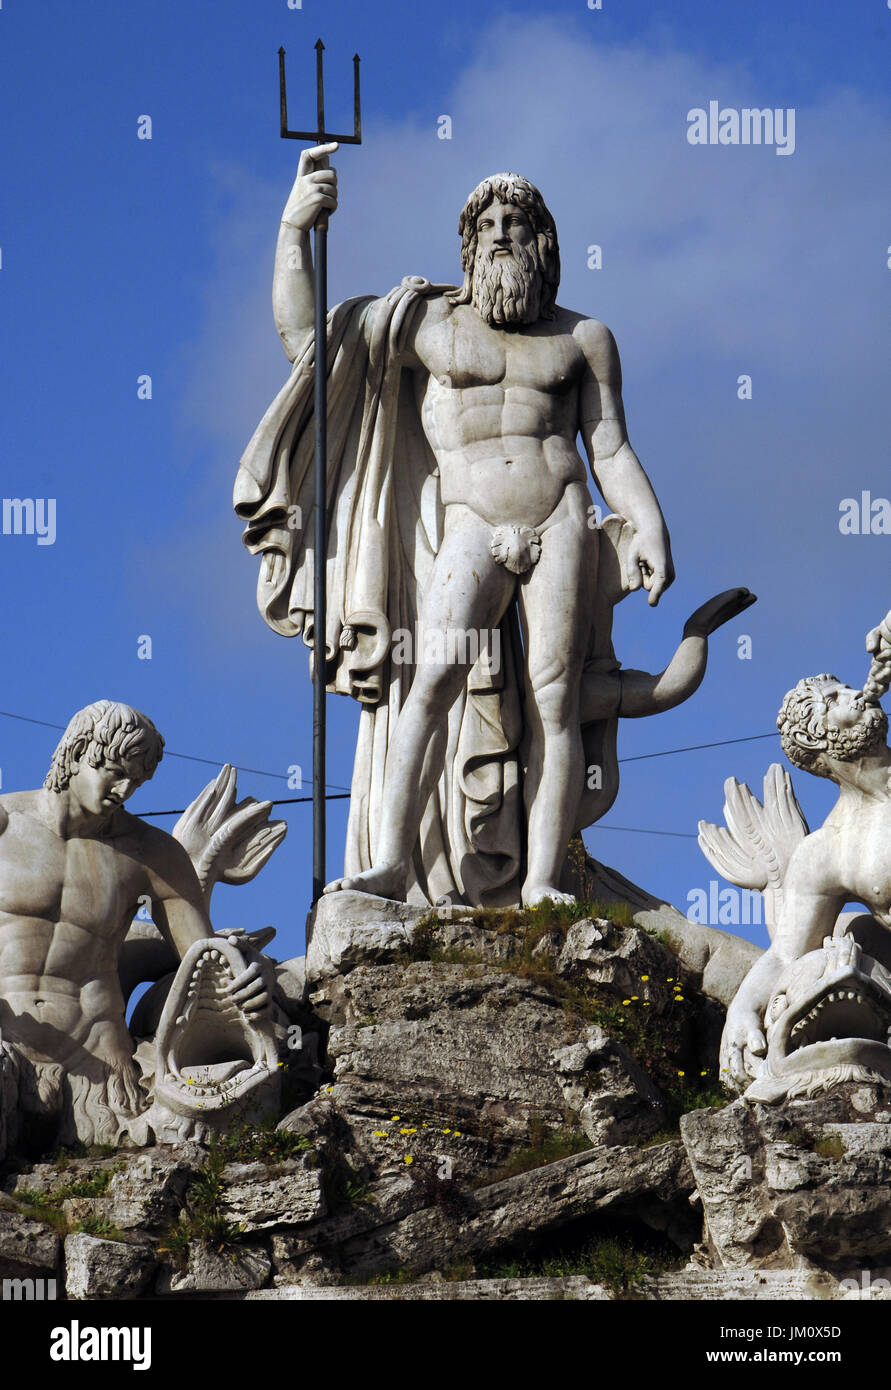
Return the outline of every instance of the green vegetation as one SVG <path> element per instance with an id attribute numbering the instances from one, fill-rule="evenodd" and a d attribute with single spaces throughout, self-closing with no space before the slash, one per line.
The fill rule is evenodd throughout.
<path id="1" fill-rule="evenodd" d="M 94 1216 L 84 1218 L 77 1223 L 75 1229 L 79 1233 L 84 1233 L 110 1240 L 124 1241 L 124 1236 L 120 1229 L 104 1217 Z"/>
<path id="2" fill-rule="evenodd" d="M 682 1258 L 675 1249 L 641 1247 L 628 1237 L 596 1237 L 578 1251 L 517 1258 L 510 1260 L 494 1259 L 478 1264 L 477 1278 L 525 1278 L 536 1277 L 559 1278 L 584 1276 L 607 1287 L 620 1296 L 629 1295 L 644 1278 L 657 1275 L 677 1266 Z"/>
<path id="3" fill-rule="evenodd" d="M 540 971 L 547 968 L 547 963 L 532 955 L 543 938 L 557 934 L 564 939 L 572 923 L 591 917 L 609 921 L 619 928 L 633 926 L 632 911 L 628 904 L 576 900 L 568 904 L 547 900 L 533 908 L 484 908 L 468 909 L 466 915 L 476 926 L 500 936 L 519 936 L 520 944 L 506 961 L 488 962 L 486 956 L 472 948 L 439 945 L 438 936 L 441 923 L 435 912 L 423 917 L 414 928 L 411 940 L 397 957 L 397 963 L 405 965 L 417 961 L 429 961 L 448 964 L 490 964 L 493 968 L 515 973 L 534 967 Z"/>
<path id="4" fill-rule="evenodd" d="M 627 903 L 605 903 L 592 900 L 558 904 L 549 900 L 532 909 L 473 909 L 466 914 L 476 925 L 501 937 L 512 937 L 510 954 L 502 960 L 492 960 L 475 948 L 441 945 L 441 922 L 433 912 L 416 924 L 411 942 L 396 959 L 401 965 L 424 961 L 465 966 L 468 977 L 481 967 L 522 978 L 547 990 L 571 1018 L 596 1024 L 620 1041 L 665 1094 L 669 1124 L 674 1124 L 689 1109 L 725 1106 L 730 1100 L 715 1080 L 714 1072 L 697 1064 L 696 1044 L 690 1033 L 690 1004 L 681 975 L 656 979 L 637 995 L 622 1000 L 612 986 L 583 981 L 571 981 L 557 974 L 554 953 L 538 949 L 545 938 L 565 939 L 572 922 L 591 917 L 610 922 L 604 946 L 611 950 L 621 943 L 623 932 L 633 926 L 632 910 Z M 670 949 L 665 932 L 650 931 L 646 934 Z M 642 983 L 649 982 L 649 975 L 641 975 Z"/>
<path id="5" fill-rule="evenodd" d="M 64 1201 L 73 1198 L 95 1198 L 104 1195 L 113 1174 L 113 1169 L 103 1169 L 52 1189 L 44 1191 L 21 1189 L 7 1199 L 20 1211 L 35 1220 L 50 1226 L 63 1236 L 70 1233 L 72 1228 L 62 1208 Z M 83 1222 L 72 1229 L 84 1228 Z"/>
<path id="6" fill-rule="evenodd" d="M 245 1235 L 245 1228 L 230 1221 L 220 1211 L 225 1185 L 222 1179 L 222 1171 L 229 1162 L 235 1161 L 226 1150 L 236 1138 L 235 1134 L 225 1136 L 229 1146 L 213 1142 L 206 1162 L 196 1173 L 189 1185 L 186 1195 L 187 1206 L 181 1210 L 177 1219 L 164 1234 L 158 1248 L 160 1253 L 170 1255 L 177 1264 L 185 1263 L 192 1242 L 200 1242 L 219 1252 L 239 1244 Z"/>
<path id="7" fill-rule="evenodd" d="M 814 1142 L 813 1151 L 821 1156 L 834 1159 L 843 1158 L 846 1152 L 846 1147 L 842 1138 L 839 1134 L 823 1135 Z"/>
<path id="8" fill-rule="evenodd" d="M 273 1166 L 312 1149 L 310 1141 L 304 1136 L 276 1129 L 274 1119 L 260 1124 L 242 1123 L 211 1139 L 207 1161 L 194 1175 L 186 1193 L 186 1206 L 162 1237 L 159 1251 L 170 1256 L 178 1263 L 184 1262 L 192 1242 L 200 1242 L 219 1252 L 238 1246 L 245 1238 L 246 1228 L 229 1220 L 221 1210 L 225 1187 L 222 1172 L 229 1163 L 260 1162 Z"/>
<path id="9" fill-rule="evenodd" d="M 106 1169 L 88 1175 L 47 1191 L 38 1191 L 23 1189 L 15 1193 L 13 1200 L 27 1205 L 33 1208 L 40 1207 L 59 1209 L 65 1200 L 72 1198 L 90 1198 L 102 1196 L 106 1191 L 112 1176 L 112 1170 Z"/>
<path id="10" fill-rule="evenodd" d="M 340 1155 L 328 1159 L 323 1168 L 324 1191 L 330 1211 L 343 1211 L 373 1200 L 370 1185 L 367 1178 L 353 1169 Z"/>
<path id="11" fill-rule="evenodd" d="M 846 1150 L 845 1144 L 840 1134 L 836 1133 L 828 1134 L 818 1137 L 809 1131 L 798 1126 L 791 1126 L 783 1136 L 784 1141 L 792 1146 L 827 1158 L 838 1159 L 844 1157 Z"/>
<path id="12" fill-rule="evenodd" d="M 86 1145 L 78 1141 L 71 1145 L 60 1148 L 55 1155 L 55 1165 L 61 1171 L 67 1169 L 73 1161 L 86 1159 L 93 1160 L 109 1158 L 119 1154 L 118 1148 L 114 1145 L 96 1144 Z"/>
<path id="13" fill-rule="evenodd" d="M 530 1145 L 516 1151 L 498 1168 L 481 1176 L 473 1183 L 473 1187 L 487 1186 L 519 1175 L 576 1153 L 586 1151 L 592 1147 L 591 1142 L 583 1132 L 569 1128 L 551 1129 L 539 1120 L 534 1120 L 530 1126 Z"/>
<path id="14" fill-rule="evenodd" d="M 210 1143 L 210 1160 L 220 1160 L 220 1168 L 229 1163 L 243 1163 L 256 1161 L 273 1164 L 291 1159 L 311 1150 L 313 1146 L 305 1136 L 276 1128 L 276 1120 L 272 1118 L 260 1124 L 241 1123 L 233 1126 L 225 1133 L 213 1136 Z"/>
<path id="15" fill-rule="evenodd" d="M 667 1116 L 674 1124 L 676 1133 L 679 1132 L 679 1121 L 682 1115 L 697 1109 L 722 1108 L 730 1104 L 733 1098 L 719 1083 L 709 1079 L 710 1072 L 688 1081 L 684 1078 L 680 1083 L 664 1089 Z"/>

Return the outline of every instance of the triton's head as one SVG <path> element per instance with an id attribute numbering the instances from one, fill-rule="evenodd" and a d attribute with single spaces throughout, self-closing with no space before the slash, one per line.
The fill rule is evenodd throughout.
<path id="1" fill-rule="evenodd" d="M 828 777 L 832 774 L 824 758 L 830 758 L 843 762 L 852 762 L 876 752 L 886 741 L 889 720 L 880 705 L 866 701 L 862 693 L 844 684 L 830 673 L 802 679 L 785 697 L 777 719 L 783 750 L 793 764 L 818 776 Z"/>
<path id="2" fill-rule="evenodd" d="M 44 785 L 51 791 L 62 792 L 76 779 L 78 798 L 87 809 L 97 814 L 114 811 L 142 783 L 152 776 L 163 754 L 164 740 L 146 716 L 124 704 L 102 700 L 89 705 L 74 715 L 56 749 Z"/>
<path id="3" fill-rule="evenodd" d="M 501 327 L 535 322 L 540 318 L 553 318 L 560 273 L 559 251 L 555 223 L 540 193 L 528 180 L 510 172 L 489 176 L 471 193 L 460 215 L 458 229 L 462 239 L 461 259 L 465 277 L 460 291 L 452 297 L 453 304 L 470 303 L 490 325 Z"/>

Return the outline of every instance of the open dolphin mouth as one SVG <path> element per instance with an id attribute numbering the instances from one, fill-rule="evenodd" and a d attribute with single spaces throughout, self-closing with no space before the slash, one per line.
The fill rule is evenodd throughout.
<path id="1" fill-rule="evenodd" d="M 278 1084 L 276 1040 L 268 1011 L 259 1017 L 245 1011 L 228 991 L 233 981 L 245 968 L 246 960 L 233 942 L 217 937 L 194 943 L 184 957 L 172 985 L 159 1024 L 156 1041 L 155 1102 L 181 1115 L 200 1118 L 244 1101 L 260 1088 Z"/>
<path id="2" fill-rule="evenodd" d="M 745 1093 L 747 1099 L 771 1102 L 801 1094 L 813 1094 L 846 1080 L 891 1080 L 891 972 L 861 949 L 852 936 L 826 938 L 822 947 L 790 963 L 779 979 L 766 1012 L 768 1053 L 761 1071 Z"/>
<path id="3" fill-rule="evenodd" d="M 804 1006 L 786 1034 L 784 1051 L 786 1056 L 814 1044 L 855 1038 L 887 1044 L 891 1021 L 891 999 L 876 988 L 871 981 L 857 972 Z"/>

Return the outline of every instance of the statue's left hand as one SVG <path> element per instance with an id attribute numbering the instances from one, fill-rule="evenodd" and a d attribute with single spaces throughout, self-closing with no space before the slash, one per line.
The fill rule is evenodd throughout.
<path id="1" fill-rule="evenodd" d="M 255 959 L 227 986 L 227 992 L 246 1013 L 258 1014 L 266 1010 L 270 1004 L 270 996 L 264 969 L 259 960 Z M 244 947 L 240 944 L 240 949 L 244 952 Z"/>
<path id="2" fill-rule="evenodd" d="M 625 584 L 627 589 L 634 591 L 643 586 L 649 595 L 649 604 L 655 607 L 664 591 L 674 582 L 675 575 L 668 536 L 664 528 L 656 530 L 635 530 L 628 547 L 625 563 Z"/>

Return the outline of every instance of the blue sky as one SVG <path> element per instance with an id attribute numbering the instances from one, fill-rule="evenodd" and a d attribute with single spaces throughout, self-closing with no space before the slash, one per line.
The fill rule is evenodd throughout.
<path id="1" fill-rule="evenodd" d="M 288 797 L 287 766 L 311 767 L 311 701 L 304 649 L 267 631 L 254 607 L 255 563 L 242 549 L 230 495 L 239 455 L 286 372 L 268 304 L 275 234 L 300 147 L 278 139 L 276 48 L 288 48 L 291 124 L 313 124 L 313 42 L 326 42 L 330 121 L 349 126 L 352 52 L 362 54 L 364 146 L 339 153 L 342 203 L 330 235 L 331 299 L 386 290 L 408 272 L 451 281 L 458 275 L 457 211 L 484 174 L 512 167 L 539 184 L 558 222 L 564 271 L 560 302 L 608 322 L 622 351 L 630 437 L 655 486 L 671 530 L 678 580 L 655 612 L 634 595 L 617 611 L 615 643 L 623 664 L 657 670 L 669 657 L 688 612 L 717 590 L 746 583 L 760 603 L 717 636 L 703 689 L 676 712 L 622 726 L 620 757 L 771 732 L 782 695 L 800 676 L 830 669 L 858 684 L 866 675 L 863 635 L 891 606 L 891 535 L 841 535 L 838 504 L 848 496 L 888 497 L 889 63 L 891 12 L 884 4 L 611 0 L 535 5 L 304 4 L 292 11 L 284 0 L 123 6 L 116 1 L 7 0 L 0 12 L 0 86 L 4 117 L 0 360 L 2 495 L 57 499 L 57 541 L 0 535 L 4 711 L 59 724 L 89 700 L 109 695 L 146 710 L 176 752 L 242 765 L 241 794 Z M 714 876 L 693 839 L 698 818 L 720 819 L 723 778 L 734 774 L 758 790 L 776 739 L 626 763 L 617 805 L 585 838 L 595 855 L 681 907 Z M 276 924 L 282 957 L 300 951 L 311 882 L 309 807 L 288 807 L 289 839 L 252 886 L 216 891 L 217 926 Z M 796 151 L 687 144 L 687 112 L 709 103 L 796 109 Z M 0 717 L 2 788 L 39 785 L 56 739 L 53 729 Z M 214 769 L 169 756 L 131 804 L 135 811 L 185 806 Z M 347 700 L 329 699 L 331 787 L 349 787 L 356 711 Z M 798 793 L 813 825 L 829 810 L 833 788 L 796 773 Z M 338 872 L 347 811 L 330 803 L 329 874 Z M 136 399 L 139 374 L 152 375 L 152 400 Z M 602 245 L 603 269 L 587 269 L 587 247 Z M 152 141 L 137 140 L 137 119 L 152 116 Z M 752 400 L 737 399 L 739 375 L 752 376 Z M 137 659 L 139 636 L 152 636 L 152 661 Z M 452 116 L 452 140 L 436 138 L 440 115 Z M 752 637 L 752 659 L 737 659 L 739 635 Z"/>

